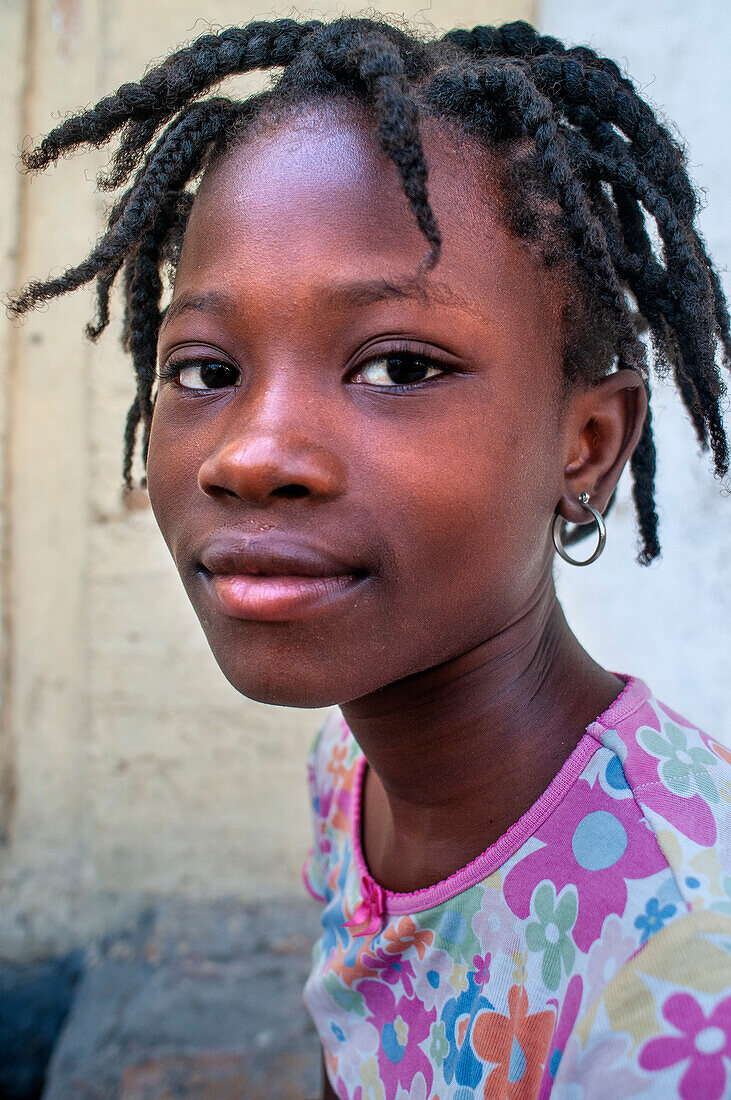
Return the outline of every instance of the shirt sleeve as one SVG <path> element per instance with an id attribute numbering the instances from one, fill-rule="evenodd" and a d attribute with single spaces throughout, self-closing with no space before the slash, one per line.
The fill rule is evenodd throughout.
<path id="1" fill-rule="evenodd" d="M 629 1096 L 649 1100 L 729 1100 L 731 1096 L 731 914 L 695 909 L 651 936 L 640 950 L 628 960 L 577 1023 L 568 1040 L 556 1072 L 550 1100 L 620 1100 Z"/>

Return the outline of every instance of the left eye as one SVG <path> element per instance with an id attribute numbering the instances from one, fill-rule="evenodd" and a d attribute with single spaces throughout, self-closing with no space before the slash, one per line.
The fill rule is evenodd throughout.
<path id="1" fill-rule="evenodd" d="M 389 387 L 414 385 L 445 373 L 445 369 L 428 358 L 413 353 L 393 352 L 371 360 L 356 372 L 352 380 L 376 386 Z"/>
<path id="2" fill-rule="evenodd" d="M 211 360 L 200 360 L 179 365 L 177 368 L 171 363 L 171 372 L 183 388 L 198 390 L 210 390 L 240 385 L 240 374 L 239 369 L 227 363 Z"/>

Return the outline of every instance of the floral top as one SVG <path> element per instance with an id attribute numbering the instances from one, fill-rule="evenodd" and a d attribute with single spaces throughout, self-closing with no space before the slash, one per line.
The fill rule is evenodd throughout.
<path id="1" fill-rule="evenodd" d="M 543 795 L 500 839 L 466 867 L 436 885 L 408 894 L 381 889 L 364 866 L 359 817 L 366 760 L 338 711 L 327 721 L 313 748 L 309 769 L 316 843 L 303 869 L 309 891 L 326 904 L 304 998 L 322 1039 L 328 1077 L 342 1100 L 508 1100 L 646 1097 L 712 1100 L 731 1097 L 731 752 L 658 702 L 641 681 L 627 677 L 622 695 L 590 727 Z"/>

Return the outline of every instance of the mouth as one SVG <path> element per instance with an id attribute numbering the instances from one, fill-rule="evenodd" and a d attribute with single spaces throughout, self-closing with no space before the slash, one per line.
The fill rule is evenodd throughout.
<path id="1" fill-rule="evenodd" d="M 197 570 L 216 605 L 228 617 L 252 621 L 288 621 L 316 616 L 337 603 L 352 596 L 370 575 L 366 569 L 346 562 L 331 550 L 301 542 L 239 537 L 222 535 L 207 545 L 199 556 Z"/>

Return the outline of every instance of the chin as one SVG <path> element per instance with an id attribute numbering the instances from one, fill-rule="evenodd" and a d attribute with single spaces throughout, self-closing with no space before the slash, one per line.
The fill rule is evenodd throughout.
<path id="1" fill-rule="evenodd" d="M 304 709 L 315 709 L 329 707 L 343 702 L 341 694 L 335 690 L 334 678 L 328 677 L 327 685 L 316 679 L 311 680 L 292 670 L 283 675 L 279 673 L 273 673 L 271 669 L 257 671 L 252 668 L 228 668 L 223 662 L 218 662 L 225 677 L 238 692 L 253 701 L 270 705 Z"/>

